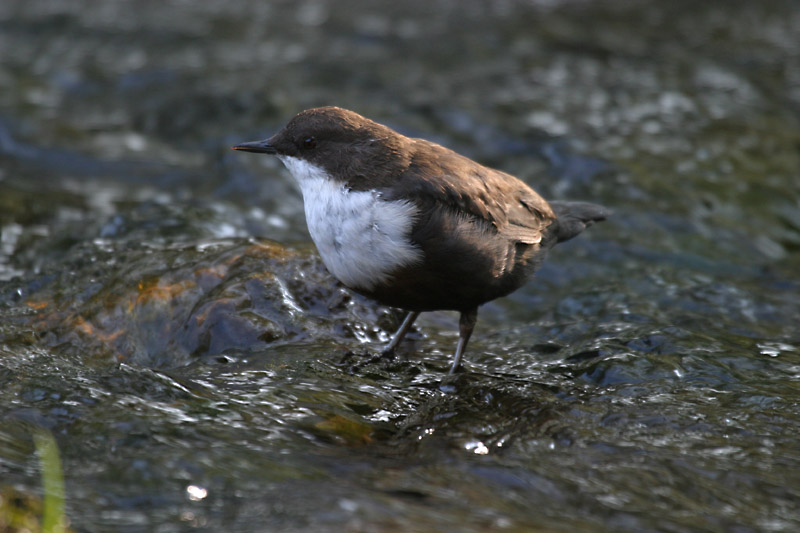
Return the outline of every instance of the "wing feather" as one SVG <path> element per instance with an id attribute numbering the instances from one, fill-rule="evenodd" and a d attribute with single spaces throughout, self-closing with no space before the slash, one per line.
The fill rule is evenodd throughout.
<path id="1" fill-rule="evenodd" d="M 415 150 L 407 166 L 393 185 L 393 197 L 400 197 L 426 204 L 432 201 L 452 210 L 480 219 L 493 226 L 496 231 L 511 240 L 527 244 L 535 244 L 541 242 L 544 231 L 556 220 L 556 216 L 547 202 L 524 182 L 504 172 L 486 167 L 439 145 L 420 139 L 414 139 Z"/>

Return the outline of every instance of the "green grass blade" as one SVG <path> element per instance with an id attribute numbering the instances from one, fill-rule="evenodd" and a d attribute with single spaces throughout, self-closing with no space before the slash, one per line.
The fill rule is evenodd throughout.
<path id="1" fill-rule="evenodd" d="M 34 439 L 41 466 L 44 492 L 42 527 L 42 533 L 64 533 L 66 529 L 65 502 L 65 492 L 62 467 L 57 443 L 51 433 L 41 428 L 35 435 Z"/>

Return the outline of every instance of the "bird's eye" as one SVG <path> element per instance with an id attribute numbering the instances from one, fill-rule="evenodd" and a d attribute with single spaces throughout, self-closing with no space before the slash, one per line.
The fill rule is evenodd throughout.
<path id="1" fill-rule="evenodd" d="M 303 148 L 308 149 L 312 149 L 316 147 L 317 143 L 316 137 L 310 136 L 303 139 L 302 144 Z"/>

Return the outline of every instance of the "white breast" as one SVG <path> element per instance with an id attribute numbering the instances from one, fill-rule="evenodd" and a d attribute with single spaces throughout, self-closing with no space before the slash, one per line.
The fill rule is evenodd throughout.
<path id="1" fill-rule="evenodd" d="M 299 184 L 302 193 L 309 232 L 328 270 L 345 285 L 355 289 L 370 290 L 380 283 L 387 281 L 397 268 L 422 261 L 422 252 L 410 242 L 409 233 L 418 209 L 408 201 L 384 201 L 376 191 L 351 191 L 343 184 L 329 178 L 323 169 L 299 158 L 278 156 Z"/>

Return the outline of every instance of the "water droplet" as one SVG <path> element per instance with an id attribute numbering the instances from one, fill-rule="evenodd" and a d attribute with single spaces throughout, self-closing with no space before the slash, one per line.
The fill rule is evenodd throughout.
<path id="1" fill-rule="evenodd" d="M 207 489 L 204 488 L 197 485 L 190 485 L 186 487 L 187 494 L 190 500 L 195 501 L 199 501 L 204 499 L 207 497 L 208 493 Z"/>

